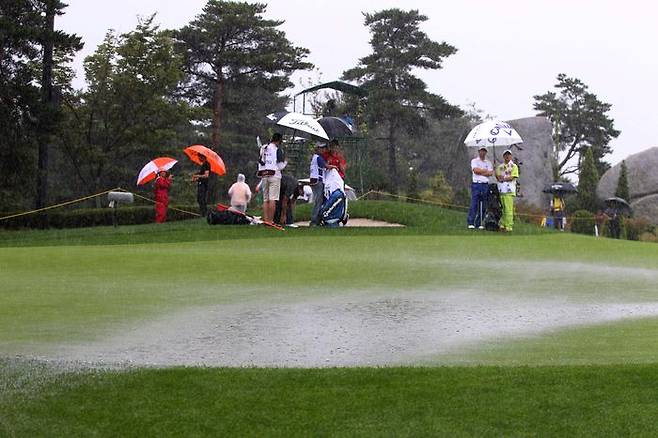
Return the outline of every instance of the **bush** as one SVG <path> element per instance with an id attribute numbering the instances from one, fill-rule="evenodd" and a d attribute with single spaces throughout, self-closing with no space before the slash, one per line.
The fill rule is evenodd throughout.
<path id="1" fill-rule="evenodd" d="M 107 208 L 90 208 L 60 211 L 53 211 L 13 218 L 0 222 L 0 227 L 9 229 L 26 228 L 42 229 L 51 228 L 74 228 L 98 226 L 109 226 L 113 225 L 112 210 Z M 124 206 L 116 209 L 118 225 L 133 225 L 150 223 L 154 222 L 154 208 L 150 206 Z M 168 221 L 175 221 L 193 218 L 192 215 L 170 209 L 168 213 Z M 197 213 L 198 208 L 194 206 L 185 206 L 177 208 Z"/>
<path id="2" fill-rule="evenodd" d="M 444 176 L 443 172 L 439 171 L 435 175 L 434 177 L 430 178 L 428 189 L 421 192 L 420 196 L 422 200 L 443 204 L 451 204 L 454 196 L 452 188 Z"/>
<path id="3" fill-rule="evenodd" d="M 519 220 L 526 223 L 530 223 L 538 226 L 542 223 L 542 219 L 546 216 L 545 210 L 539 207 L 534 206 L 522 201 L 515 204 L 515 214 Z"/>
<path id="4" fill-rule="evenodd" d="M 594 235 L 595 215 L 590 212 L 586 210 L 577 210 L 571 217 L 571 231 L 577 233 L 581 234 Z"/>
<path id="5" fill-rule="evenodd" d="M 652 231 L 652 226 L 648 219 L 641 217 L 639 218 L 624 218 L 623 223 L 626 234 L 626 239 L 631 240 L 638 241 L 643 234 Z"/>

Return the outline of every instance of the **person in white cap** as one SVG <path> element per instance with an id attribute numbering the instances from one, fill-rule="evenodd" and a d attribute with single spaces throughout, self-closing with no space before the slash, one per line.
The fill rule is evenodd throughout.
<path id="1" fill-rule="evenodd" d="M 471 203 L 467 219 L 468 229 L 474 229 L 477 227 L 484 230 L 483 221 L 484 209 L 486 205 L 489 182 L 489 177 L 493 175 L 493 165 L 486 157 L 487 151 L 486 147 L 481 147 L 478 152 L 478 157 L 471 160 L 472 177 L 471 194 Z"/>
<path id="2" fill-rule="evenodd" d="M 519 176 L 519 169 L 512 159 L 512 152 L 508 148 L 503 154 L 504 162 L 497 166 L 496 171 L 496 177 L 498 181 L 498 185 L 503 211 L 500 223 L 500 230 L 510 232 L 513 230 L 514 214 L 514 199 L 516 195 L 516 181 Z"/>

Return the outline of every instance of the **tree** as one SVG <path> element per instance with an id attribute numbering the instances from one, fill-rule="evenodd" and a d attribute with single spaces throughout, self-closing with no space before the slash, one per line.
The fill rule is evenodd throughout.
<path id="1" fill-rule="evenodd" d="M 134 171 L 157 154 L 171 153 L 180 147 L 179 139 L 189 125 L 189 114 L 187 106 L 180 98 L 176 98 L 176 90 L 183 76 L 181 59 L 174 49 L 174 41 L 170 32 L 160 30 L 152 16 L 138 23 L 135 30 L 119 36 L 110 31 L 94 53 L 85 59 L 84 65 L 87 89 L 66 101 L 68 118 L 60 133 L 61 148 L 64 152 L 73 171 L 86 189 L 100 190 L 119 185 L 134 183 Z"/>
<path id="2" fill-rule="evenodd" d="M 444 58 L 456 53 L 456 48 L 444 42 L 440 43 L 433 41 L 420 28 L 420 24 L 429 19 L 417 10 L 403 11 L 399 9 L 388 9 L 372 14 L 365 14 L 365 24 L 369 27 L 372 36 L 370 42 L 373 52 L 360 60 L 357 66 L 344 72 L 343 79 L 358 81 L 368 92 L 367 117 L 370 124 L 385 131 L 388 154 L 388 167 L 392 190 L 396 193 L 398 186 L 398 168 L 397 157 L 398 141 L 403 134 L 416 135 L 422 132 L 426 123 L 425 116 L 432 116 L 442 118 L 462 115 L 461 110 L 447 103 L 443 97 L 427 92 L 427 85 L 420 79 L 412 74 L 413 69 L 440 69 Z"/>
<path id="3" fill-rule="evenodd" d="M 26 200 L 33 200 L 35 185 L 30 182 L 36 180 L 37 206 L 42 206 L 47 202 L 48 162 L 49 144 L 60 114 L 57 100 L 61 88 L 53 86 L 53 74 L 61 80 L 59 63 L 67 57 L 52 55 L 75 52 L 83 47 L 79 37 L 53 30 L 55 15 L 62 15 L 66 4 L 55 0 L 1 0 L 0 5 L 0 115 L 1 130 L 0 141 L 0 172 L 3 176 L 3 186 L 0 190 L 0 204 L 7 206 L 26 206 Z M 55 85 L 65 85 L 56 81 Z"/>
<path id="4" fill-rule="evenodd" d="M 584 155 L 579 176 L 578 191 L 578 205 L 580 209 L 586 210 L 592 213 L 596 213 L 599 206 L 596 190 L 597 185 L 599 181 L 599 174 L 596 165 L 592 148 L 588 148 L 584 151 Z"/>
<path id="5" fill-rule="evenodd" d="M 615 194 L 615 196 L 623 199 L 630 202 L 630 197 L 627 172 L 627 168 L 625 160 L 621 164 L 620 173 Z"/>
<path id="6" fill-rule="evenodd" d="M 607 115 L 613 105 L 600 101 L 597 96 L 589 91 L 589 87 L 579 79 L 567 77 L 563 72 L 557 76 L 556 92 L 550 91 L 542 95 L 534 95 L 534 109 L 538 111 L 540 116 L 545 116 L 553 123 L 555 148 L 554 153 L 554 176 L 556 180 L 563 176 L 579 172 L 583 162 L 583 152 L 591 148 L 598 174 L 602 174 L 611 166 L 602 159 L 612 151 L 609 144 L 613 138 L 617 138 L 621 132 L 614 128 L 614 120 Z M 576 164 L 571 163 L 576 158 Z"/>
<path id="7" fill-rule="evenodd" d="M 210 0 L 199 15 L 188 25 L 176 32 L 179 48 L 184 58 L 188 96 L 194 102 L 209 106 L 212 110 L 212 146 L 217 149 L 220 145 L 226 99 L 232 88 L 238 84 L 248 87 L 261 88 L 277 94 L 292 85 L 289 78 L 293 71 L 312 68 L 311 64 L 303 61 L 310 52 L 306 49 L 294 46 L 287 38 L 284 32 L 277 28 L 284 22 L 279 20 L 267 20 L 262 17 L 267 5 L 259 3 L 232 2 L 221 0 Z"/>

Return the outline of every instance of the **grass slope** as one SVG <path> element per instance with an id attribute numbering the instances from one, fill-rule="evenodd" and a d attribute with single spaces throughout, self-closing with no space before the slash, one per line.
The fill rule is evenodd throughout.
<path id="1" fill-rule="evenodd" d="M 89 372 L 42 376 L 38 389 L 17 387 L 0 398 L 0 436 L 106 436 L 424 436 L 655 436 L 658 411 L 658 368 L 654 366 L 615 366 L 609 367 L 484 368 L 419 368 L 298 370 L 220 369 L 185 369 L 139 370 L 128 372 Z M 17 374 L 6 365 L 0 372 Z"/>

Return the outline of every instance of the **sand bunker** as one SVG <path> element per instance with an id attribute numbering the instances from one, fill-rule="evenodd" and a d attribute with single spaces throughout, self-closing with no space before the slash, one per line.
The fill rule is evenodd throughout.
<path id="1" fill-rule="evenodd" d="M 522 299 L 465 292 L 442 292 L 346 296 L 291 304 L 268 304 L 258 303 L 198 308 L 127 328 L 118 336 L 89 344 L 60 346 L 57 354 L 41 358 L 106 365 L 110 364 L 140 366 L 198 365 L 207 366 L 270 366 L 301 367 L 356 366 L 413 364 L 426 357 L 454 352 L 464 347 L 519 336 L 537 334 L 554 329 L 641 317 L 658 316 L 658 303 L 594 304 L 573 303 L 564 300 Z"/>
<path id="2" fill-rule="evenodd" d="M 383 221 L 369 219 L 363 218 L 350 218 L 346 226 L 349 227 L 404 227 L 406 226 L 401 224 L 395 223 L 391 223 Z M 303 227 L 309 227 L 309 222 L 297 222 L 296 225 Z"/>

